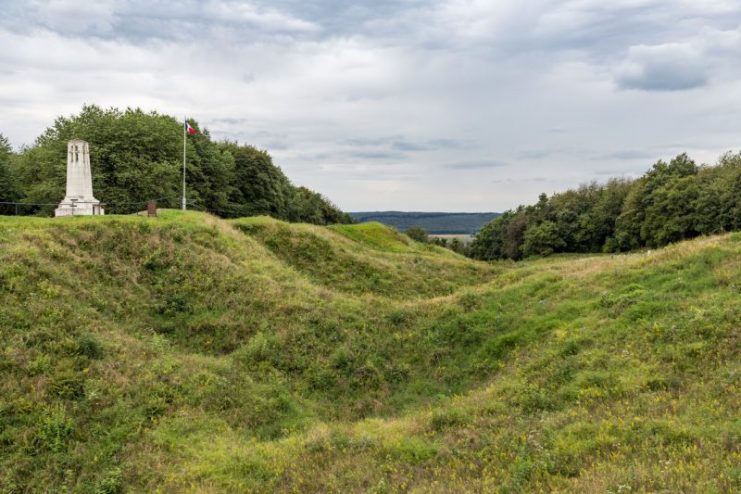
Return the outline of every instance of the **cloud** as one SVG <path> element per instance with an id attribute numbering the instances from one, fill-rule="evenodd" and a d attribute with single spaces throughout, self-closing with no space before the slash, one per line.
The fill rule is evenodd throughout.
<path id="1" fill-rule="evenodd" d="M 596 160 L 644 160 L 651 159 L 656 157 L 656 153 L 646 150 L 620 150 L 610 153 L 604 154 L 594 158 Z"/>
<path id="2" fill-rule="evenodd" d="M 437 138 L 429 141 L 429 145 L 434 148 L 445 149 L 445 148 L 452 149 L 457 149 L 465 146 L 466 144 L 464 140 L 460 140 L 447 138 Z"/>
<path id="3" fill-rule="evenodd" d="M 524 160 L 539 160 L 547 158 L 553 156 L 559 152 L 556 150 L 545 150 L 536 149 L 520 152 L 517 157 Z"/>
<path id="4" fill-rule="evenodd" d="M 497 184 L 520 184 L 529 182 L 534 183 L 538 183 L 553 182 L 554 180 L 549 177 L 542 177 L 541 176 L 537 177 L 509 178 L 506 178 L 491 180 L 490 183 Z"/>
<path id="5" fill-rule="evenodd" d="M 342 140 L 341 144 L 349 146 L 358 147 L 367 147 L 371 146 L 375 147 L 382 146 L 386 146 L 393 141 L 399 137 L 359 137 Z"/>
<path id="6" fill-rule="evenodd" d="M 661 45 L 651 46 L 640 45 L 631 47 L 617 77 L 617 85 L 623 89 L 635 89 L 649 91 L 680 91 L 700 88 L 709 82 L 708 69 L 699 50 L 692 45 L 680 43 L 670 43 Z"/>
<path id="7" fill-rule="evenodd" d="M 66 36 L 95 37 L 123 40 L 136 43 L 149 42 L 156 40 L 179 40 L 193 42 L 202 41 L 206 38 L 261 40 L 285 36 L 315 35 L 321 31 L 321 26 L 297 16 L 269 5 L 262 5 L 255 1 L 221 0 L 182 0 L 175 4 L 137 0 L 101 0 L 94 2 L 82 0 L 33 0 L 20 7 L 13 0 L 1 0 L 0 5 L 9 13 L 0 23 L 15 32 L 32 32 L 39 29 L 44 29 Z"/>
<path id="8" fill-rule="evenodd" d="M 41 1 L 35 0 L 30 2 L 27 8 L 34 13 L 34 20 L 40 25 L 52 31 L 78 34 L 95 33 L 109 33 L 114 29 L 115 15 L 115 2 L 108 0 L 89 2 L 77 0 L 57 0 Z"/>
<path id="9" fill-rule="evenodd" d="M 224 1 L 208 1 L 204 2 L 198 1 L 195 5 L 201 4 L 206 20 L 231 23 L 244 23 L 253 25 L 263 29 L 275 31 L 315 32 L 321 30 L 320 26 L 313 23 L 272 8 L 260 7 L 246 2 Z"/>
<path id="10" fill-rule="evenodd" d="M 443 165 L 444 168 L 452 169 L 457 170 L 480 170 L 494 168 L 498 168 L 508 166 L 508 163 L 502 161 L 492 160 L 487 160 L 483 161 L 473 161 L 453 163 Z"/>
<path id="11" fill-rule="evenodd" d="M 456 149 L 465 145 L 463 141 L 453 139 L 441 138 L 417 140 L 400 136 L 386 136 L 382 137 L 345 139 L 341 144 L 353 147 L 374 147 L 405 152 L 413 152 L 432 151 L 444 149 Z"/>
<path id="12" fill-rule="evenodd" d="M 545 185 L 555 191 L 593 179 L 596 159 L 618 174 L 632 173 L 641 160 L 666 152 L 666 142 L 695 156 L 709 157 L 738 146 L 737 123 L 741 112 L 741 3 L 727 0 L 439 0 L 247 0 L 183 0 L 177 4 L 144 0 L 32 0 L 28 2 L 0 0 L 0 64 L 0 131 L 17 146 L 31 143 L 57 116 L 76 113 L 84 103 L 123 107 L 129 106 L 195 118 L 218 139 L 236 139 L 268 150 L 293 181 L 324 193 L 345 209 L 500 210 L 533 200 Z"/>
<path id="13" fill-rule="evenodd" d="M 357 151 L 348 153 L 346 155 L 354 158 L 372 160 L 385 160 L 394 159 L 396 160 L 404 158 L 404 154 L 399 152 L 379 151 Z"/>
<path id="14" fill-rule="evenodd" d="M 391 143 L 392 148 L 402 151 L 422 151 L 429 150 L 430 146 L 426 144 L 421 143 L 417 143 L 406 141 L 395 141 Z"/>

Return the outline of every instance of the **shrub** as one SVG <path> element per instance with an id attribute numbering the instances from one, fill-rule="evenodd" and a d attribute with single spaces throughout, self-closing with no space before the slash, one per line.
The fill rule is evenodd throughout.
<path id="1" fill-rule="evenodd" d="M 74 430 L 74 424 L 71 418 L 67 416 L 65 408 L 61 405 L 56 405 L 46 409 L 40 421 L 36 436 L 40 448 L 57 453 L 66 449 L 67 443 Z"/>
<path id="2" fill-rule="evenodd" d="M 425 243 L 429 242 L 429 237 L 427 231 L 423 227 L 419 226 L 412 226 L 405 231 L 405 234 L 410 238 L 418 242 Z"/>

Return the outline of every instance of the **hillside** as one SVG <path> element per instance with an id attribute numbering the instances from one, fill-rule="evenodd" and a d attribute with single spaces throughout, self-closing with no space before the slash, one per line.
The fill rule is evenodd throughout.
<path id="1" fill-rule="evenodd" d="M 379 224 L 326 227 L 289 224 L 263 217 L 225 221 L 204 214 L 167 211 L 159 218 L 127 216 L 52 219 L 0 217 L 0 468 L 0 492 L 190 492 L 729 492 L 741 489 L 741 461 L 739 332 L 741 321 L 741 234 L 705 237 L 654 251 L 620 255 L 557 256 L 544 260 L 482 264 L 409 239 Z"/>
<path id="2" fill-rule="evenodd" d="M 501 213 L 455 213 L 433 212 L 409 212 L 385 211 L 383 212 L 357 212 L 347 213 L 358 222 L 378 222 L 395 228 L 400 231 L 404 231 L 413 226 L 422 226 L 429 234 L 474 234 L 486 224 L 496 218 Z"/>
<path id="3" fill-rule="evenodd" d="M 485 264 L 474 263 L 443 248 L 414 242 L 407 237 L 378 223 L 367 223 L 356 225 L 335 225 L 327 228 L 311 225 L 289 224 L 265 217 L 235 220 L 232 225 L 257 240 L 283 262 L 307 276 L 314 283 L 332 290 L 360 295 L 368 293 L 406 299 L 450 294 L 460 287 L 490 280 L 497 270 Z"/>

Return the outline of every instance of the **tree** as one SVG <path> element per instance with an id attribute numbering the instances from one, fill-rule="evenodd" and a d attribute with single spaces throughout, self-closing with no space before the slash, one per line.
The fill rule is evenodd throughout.
<path id="1" fill-rule="evenodd" d="M 621 211 L 615 220 L 615 232 L 611 244 L 611 251 L 625 251 L 639 248 L 642 244 L 641 233 L 641 229 L 645 216 L 645 212 L 643 204 L 644 200 L 646 179 L 642 178 L 634 182 L 626 197 Z"/>
<path id="2" fill-rule="evenodd" d="M 529 223 L 528 218 L 528 214 L 532 212 L 532 208 L 518 208 L 517 212 L 513 216 L 506 226 L 502 243 L 502 253 L 505 257 L 517 260 L 522 258 L 523 254 L 522 247 L 524 240 L 524 235 Z"/>
<path id="3" fill-rule="evenodd" d="M 175 118 L 155 112 L 146 113 L 139 109 L 105 109 L 95 106 L 85 106 L 78 115 L 58 118 L 36 141 L 34 145 L 24 150 L 18 158 L 14 176 L 18 191 L 24 202 L 50 205 L 25 210 L 48 215 L 65 194 L 66 158 L 66 143 L 73 138 L 82 138 L 90 143 L 95 195 L 104 202 L 108 213 L 128 213 L 140 210 L 149 199 L 157 199 L 164 207 L 179 207 L 181 194 L 183 140 L 183 123 Z M 192 207 L 227 217 L 266 214 L 280 219 L 317 223 L 352 222 L 351 218 L 318 193 L 299 187 L 294 187 L 267 152 L 233 142 L 214 142 L 207 129 L 200 128 L 197 121 L 190 120 L 189 124 L 199 131 L 186 139 L 187 170 L 187 198 Z"/>
<path id="4" fill-rule="evenodd" d="M 522 248 L 522 252 L 525 257 L 537 255 L 540 256 L 546 256 L 559 251 L 567 245 L 565 240 L 561 236 L 557 226 L 554 222 L 548 221 L 544 221 L 536 225 L 533 225 L 526 230 L 524 234 L 524 240 Z"/>
<path id="5" fill-rule="evenodd" d="M 642 223 L 640 229 L 640 245 L 647 245 L 653 247 L 664 245 L 669 242 L 694 236 L 691 224 L 692 218 L 689 204 L 671 204 L 671 200 L 694 200 L 694 197 L 684 196 L 683 191 L 692 196 L 697 192 L 691 187 L 694 182 L 692 178 L 698 171 L 698 167 L 684 152 L 671 160 L 668 164 L 662 161 L 657 162 L 645 176 L 646 182 L 641 190 L 640 205 L 642 212 Z M 673 183 L 686 177 L 678 187 Z"/>
<path id="6" fill-rule="evenodd" d="M 471 244 L 470 255 L 482 259 L 519 259 L 524 256 L 549 254 L 559 252 L 610 252 L 631 250 L 646 246 L 656 247 L 705 233 L 713 233 L 741 228 L 741 153 L 722 155 L 716 167 L 699 167 L 684 153 L 667 162 L 657 161 L 643 177 L 636 180 L 612 179 L 604 185 L 593 183 L 549 197 L 541 193 L 536 204 L 508 211 L 483 227 Z"/>
<path id="7" fill-rule="evenodd" d="M 291 221 L 306 222 L 318 224 L 345 223 L 352 223 L 353 221 L 349 215 L 343 212 L 320 194 L 304 187 L 300 187 L 295 190 L 290 208 L 289 219 Z"/>
<path id="8" fill-rule="evenodd" d="M 448 248 L 449 247 L 448 243 L 448 239 L 443 237 L 433 237 L 431 241 L 433 244 L 444 248 Z"/>
<path id="9" fill-rule="evenodd" d="M 178 203 L 182 162 L 182 124 L 171 117 L 129 109 L 123 112 L 116 109 L 104 110 L 96 106 L 85 106 L 80 114 L 72 117 L 61 117 L 37 139 L 35 144 L 20 154 L 20 183 L 25 202 L 44 203 L 58 203 L 65 194 L 66 160 L 66 147 L 69 140 L 75 138 L 84 139 L 90 143 L 94 188 L 97 197 L 105 203 L 109 213 L 132 212 L 150 199 L 158 198 L 175 207 Z M 198 199 L 202 191 L 199 186 L 193 186 L 199 171 L 197 165 L 187 168 L 191 172 L 189 198 Z M 48 214 L 55 206 L 42 207 L 40 213 Z M 189 158 L 194 154 L 189 145 Z"/>
<path id="10" fill-rule="evenodd" d="M 492 260 L 501 259 L 506 257 L 503 252 L 503 245 L 505 232 L 508 225 L 514 215 L 514 211 L 508 210 L 498 217 L 483 226 L 475 236 L 470 246 L 470 255 L 475 258 L 487 260 Z"/>
<path id="11" fill-rule="evenodd" d="M 522 255 L 522 245 L 525 231 L 529 222 L 528 215 L 529 209 L 522 206 L 515 210 L 509 210 L 485 225 L 477 234 L 468 249 L 469 255 L 475 258 L 488 260 L 505 259 L 520 259 Z"/>
<path id="12" fill-rule="evenodd" d="M 597 201 L 589 211 L 589 222 L 592 233 L 592 242 L 588 252 L 597 252 L 601 251 L 614 252 L 618 248 L 614 237 L 615 235 L 617 219 L 620 215 L 634 182 L 626 179 L 610 179 L 600 191 Z"/>
<path id="13" fill-rule="evenodd" d="M 468 248 L 467 244 L 457 237 L 453 237 L 450 243 L 449 248 L 453 251 L 459 254 L 466 255 L 468 254 Z"/>
<path id="14" fill-rule="evenodd" d="M 418 242 L 427 243 L 429 239 L 427 231 L 421 226 L 416 225 L 406 229 L 405 234 L 410 238 Z"/>
<path id="15" fill-rule="evenodd" d="M 703 167 L 698 173 L 697 178 L 699 191 L 694 206 L 696 216 L 695 227 L 700 234 L 708 234 L 741 229 L 741 153 L 735 154 L 727 153 L 720 158 L 716 167 Z"/>
<path id="16" fill-rule="evenodd" d="M 229 199 L 231 205 L 230 216 L 268 215 L 283 219 L 288 219 L 291 213 L 292 200 L 295 193 L 294 189 L 290 182 L 281 169 L 274 165 L 271 157 L 267 151 L 261 150 L 248 145 L 241 145 L 235 142 L 223 142 L 219 146 L 223 153 L 229 153 L 233 160 L 233 185 Z"/>
<path id="17" fill-rule="evenodd" d="M 7 138 L 0 134 L 0 202 L 13 202 L 17 200 L 17 185 L 11 167 L 11 160 L 13 157 L 12 149 Z M 14 214 L 14 206 L 0 204 L 0 214 Z"/>
<path id="18" fill-rule="evenodd" d="M 697 220 L 694 207 L 697 201 L 699 193 L 697 181 L 694 176 L 672 177 L 662 186 L 654 189 L 649 206 L 646 209 L 644 223 L 641 229 L 641 235 L 645 245 L 656 247 L 687 238 L 696 237 L 699 233 L 695 227 Z"/>

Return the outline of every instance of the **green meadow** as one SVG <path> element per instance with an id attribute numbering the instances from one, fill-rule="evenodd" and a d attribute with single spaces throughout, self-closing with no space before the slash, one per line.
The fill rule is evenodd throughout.
<path id="1" fill-rule="evenodd" d="M 202 213 L 165 211 L 157 218 L 122 216 L 48 219 L 0 217 L 0 493 L 364 492 L 377 493 L 521 492 L 608 493 L 665 492 L 731 493 L 741 491 L 741 233 L 711 236 L 631 254 L 560 255 L 523 261 L 478 262 L 432 245 L 418 243 L 378 223 L 326 227 L 286 223 L 265 217 L 223 220 Z"/>

